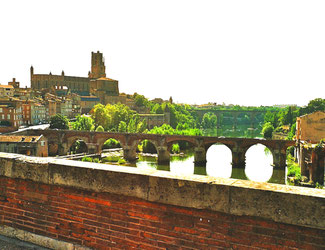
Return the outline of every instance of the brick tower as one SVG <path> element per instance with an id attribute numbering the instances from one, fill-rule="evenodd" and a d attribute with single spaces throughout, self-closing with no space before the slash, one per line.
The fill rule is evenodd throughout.
<path id="1" fill-rule="evenodd" d="M 97 53 L 93 52 L 92 51 L 91 66 L 91 71 L 89 75 L 89 78 L 97 78 L 106 77 L 105 69 L 105 65 L 103 55 L 98 50 Z"/>

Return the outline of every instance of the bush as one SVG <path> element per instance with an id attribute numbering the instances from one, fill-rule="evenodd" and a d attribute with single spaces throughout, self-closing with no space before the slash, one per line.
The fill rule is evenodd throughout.
<path id="1" fill-rule="evenodd" d="M 93 162 L 93 159 L 90 157 L 84 156 L 81 161 L 86 162 Z"/>
<path id="2" fill-rule="evenodd" d="M 112 139 L 108 139 L 104 144 L 102 148 L 105 149 L 120 148 L 121 146 L 119 142 L 119 141 L 116 140 L 111 138 Z"/>
<path id="3" fill-rule="evenodd" d="M 180 153 L 180 148 L 179 144 L 173 144 L 172 147 L 171 151 L 173 151 L 171 152 L 177 154 Z"/>
<path id="4" fill-rule="evenodd" d="M 69 129 L 69 121 L 66 116 L 64 116 L 60 114 L 56 114 L 50 118 L 50 129 Z"/>
<path id="5" fill-rule="evenodd" d="M 262 132 L 264 138 L 270 139 L 272 138 L 272 134 L 274 130 L 274 129 L 273 125 L 269 122 L 265 123 L 263 127 Z"/>
<path id="6" fill-rule="evenodd" d="M 104 132 L 104 128 L 100 125 L 96 128 L 96 132 Z"/>
<path id="7" fill-rule="evenodd" d="M 110 156 L 106 157 L 102 159 L 102 163 L 111 162 L 118 162 L 120 158 L 119 156 Z"/>
<path id="8" fill-rule="evenodd" d="M 118 163 L 119 164 L 125 164 L 126 162 L 123 158 L 119 158 Z"/>

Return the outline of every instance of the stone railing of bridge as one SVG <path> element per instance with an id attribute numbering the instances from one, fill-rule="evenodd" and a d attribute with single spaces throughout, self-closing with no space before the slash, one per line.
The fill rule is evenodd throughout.
<path id="1" fill-rule="evenodd" d="M 136 153 L 137 147 L 142 140 L 149 140 L 156 147 L 159 163 L 168 163 L 170 160 L 170 151 L 173 144 L 182 141 L 188 142 L 194 148 L 194 161 L 196 165 L 204 165 L 206 162 L 206 154 L 209 147 L 216 143 L 225 145 L 232 151 L 232 164 L 233 168 L 245 168 L 245 155 L 247 150 L 252 146 L 257 144 L 261 144 L 267 147 L 271 152 L 273 156 L 273 165 L 275 169 L 285 169 L 286 165 L 286 149 L 290 146 L 294 146 L 296 141 L 280 140 L 273 140 L 242 138 L 225 138 L 219 137 L 197 136 L 165 135 L 130 133 L 97 132 L 64 130 L 29 130 L 25 132 L 31 135 L 42 134 L 49 140 L 49 155 L 66 155 L 76 140 L 83 140 L 88 147 L 88 153 L 100 153 L 105 141 L 111 138 L 119 141 L 123 149 L 124 159 L 131 162 L 137 159 Z"/>

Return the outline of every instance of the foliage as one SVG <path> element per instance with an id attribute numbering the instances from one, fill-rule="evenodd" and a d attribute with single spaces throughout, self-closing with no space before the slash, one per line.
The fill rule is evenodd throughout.
<path id="1" fill-rule="evenodd" d="M 67 117 L 60 114 L 56 114 L 50 118 L 50 129 L 69 129 L 69 121 Z"/>
<path id="2" fill-rule="evenodd" d="M 302 109 L 300 113 L 302 114 L 300 115 L 312 113 L 318 111 L 324 111 L 325 113 L 325 99 L 319 98 L 317 98 L 312 100 L 308 103 L 307 107 L 303 108 Z"/>
<path id="3" fill-rule="evenodd" d="M 93 162 L 93 159 L 90 157 L 84 156 L 81 160 L 81 161 L 86 162 Z"/>
<path id="4" fill-rule="evenodd" d="M 149 102 L 147 98 L 146 98 L 142 95 L 140 95 L 136 93 L 134 93 L 133 98 L 136 106 L 141 107 L 143 107 L 148 106 Z"/>
<path id="5" fill-rule="evenodd" d="M 75 122 L 72 122 L 72 129 L 75 130 L 90 131 L 94 130 L 95 126 L 94 124 L 94 120 L 90 117 L 85 115 L 77 115 L 76 120 Z"/>
<path id="6" fill-rule="evenodd" d="M 216 128 L 217 124 L 217 116 L 214 114 L 210 112 L 209 113 L 205 113 L 203 116 L 202 121 L 202 127 L 205 129 L 212 128 Z"/>
<path id="7" fill-rule="evenodd" d="M 108 156 L 106 157 L 101 160 L 103 162 L 101 163 L 112 162 L 118 162 L 120 158 L 119 156 Z"/>
<path id="8" fill-rule="evenodd" d="M 118 141 L 114 139 L 110 138 L 111 139 L 106 140 L 102 148 L 103 149 L 108 149 L 117 148 L 121 148 L 121 146 L 119 142 L 120 141 Z"/>
<path id="9" fill-rule="evenodd" d="M 149 153 L 153 154 L 157 153 L 156 147 L 155 147 L 153 143 L 148 140 L 143 140 L 141 143 L 140 147 L 138 148 L 142 149 L 142 152 L 145 153 Z"/>
<path id="10" fill-rule="evenodd" d="M 126 160 L 122 158 L 119 158 L 118 163 L 119 164 L 121 165 L 126 163 Z"/>
<path id="11" fill-rule="evenodd" d="M 288 155 L 287 160 L 287 176 L 289 180 L 290 181 L 295 185 L 299 185 L 302 180 L 301 171 L 299 166 L 294 160 L 294 158 L 290 155 Z"/>
<path id="12" fill-rule="evenodd" d="M 76 140 L 71 146 L 70 148 L 70 152 L 73 154 L 77 154 L 85 152 L 87 152 L 88 149 L 87 146 L 84 141 L 80 140 Z"/>
<path id="13" fill-rule="evenodd" d="M 110 117 L 107 110 L 104 105 L 100 104 L 96 104 L 91 111 L 91 116 L 94 121 L 96 127 L 101 126 L 105 129 L 103 130 L 108 130 L 110 119 Z"/>
<path id="14" fill-rule="evenodd" d="M 296 130 L 296 123 L 293 123 L 290 128 L 290 130 L 287 137 L 288 140 L 293 140 L 295 136 Z"/>
<path id="15" fill-rule="evenodd" d="M 179 144 L 175 143 L 177 144 L 173 144 L 172 147 L 171 152 L 175 154 L 181 153 L 180 152 L 180 148 Z"/>
<path id="16" fill-rule="evenodd" d="M 268 122 L 264 124 L 263 127 L 262 131 L 263 137 L 268 139 L 272 138 L 272 134 L 274 129 L 273 124 L 272 126 L 271 122 Z"/>
<path id="17" fill-rule="evenodd" d="M 118 132 L 127 132 L 127 126 L 126 122 L 122 121 L 120 121 L 118 128 Z"/>
<path id="18" fill-rule="evenodd" d="M 104 132 L 105 131 L 103 127 L 100 125 L 96 128 L 96 132 Z"/>

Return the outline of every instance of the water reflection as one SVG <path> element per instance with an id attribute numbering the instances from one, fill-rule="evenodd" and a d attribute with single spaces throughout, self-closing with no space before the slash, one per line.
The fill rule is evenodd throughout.
<path id="1" fill-rule="evenodd" d="M 264 182 L 280 183 L 284 183 L 285 175 L 284 170 L 273 170 L 272 163 L 273 165 L 273 158 L 271 153 L 265 153 L 265 146 L 258 144 L 251 147 L 246 153 L 246 168 L 244 169 L 232 168 L 231 161 L 232 163 L 232 155 L 230 149 L 224 145 L 215 144 L 210 147 L 207 153 L 207 162 L 206 166 L 195 166 L 194 161 L 194 156 L 192 152 L 188 152 L 183 156 L 171 156 L 171 163 L 163 165 L 157 163 L 157 157 L 154 155 L 139 155 L 139 159 L 134 166 L 135 166 L 141 169 L 154 169 L 168 171 L 178 175 L 193 175 L 191 174 L 205 175 L 217 177 L 231 178 L 249 180 Z"/>
<path id="2" fill-rule="evenodd" d="M 232 164 L 231 166 L 232 159 L 232 155 L 231 151 L 227 146 L 219 144 L 214 144 L 208 149 L 207 154 L 207 158 L 206 171 L 208 176 L 221 177 L 227 178 L 231 177 L 232 171 Z"/>
<path id="3" fill-rule="evenodd" d="M 217 177 L 232 178 L 264 182 L 280 183 L 284 184 L 285 178 L 285 170 L 273 170 L 273 157 L 271 152 L 265 153 L 265 145 L 258 144 L 249 148 L 246 153 L 246 165 L 245 169 L 232 168 L 232 155 L 231 151 L 226 145 L 216 144 L 210 147 L 207 152 L 207 162 L 206 166 L 195 166 L 193 152 L 189 151 L 185 155 L 171 156 L 170 164 L 165 165 L 157 164 L 157 155 L 139 155 L 139 159 L 133 166 L 143 169 L 154 169 L 168 171 L 178 175 L 193 175 L 191 174 L 205 175 Z M 230 137 L 258 137 L 260 130 L 247 129 L 242 131 L 232 131 L 224 127 L 221 131 L 205 131 L 205 134 L 207 134 L 215 136 L 217 132 Z"/>
<path id="4" fill-rule="evenodd" d="M 273 165 L 273 160 L 272 153 L 269 151 L 265 150 L 266 146 L 259 144 L 251 146 L 246 153 L 246 162 L 245 173 L 249 180 L 259 181 L 263 182 L 267 181 L 271 178 L 273 170 L 272 163 Z"/>

